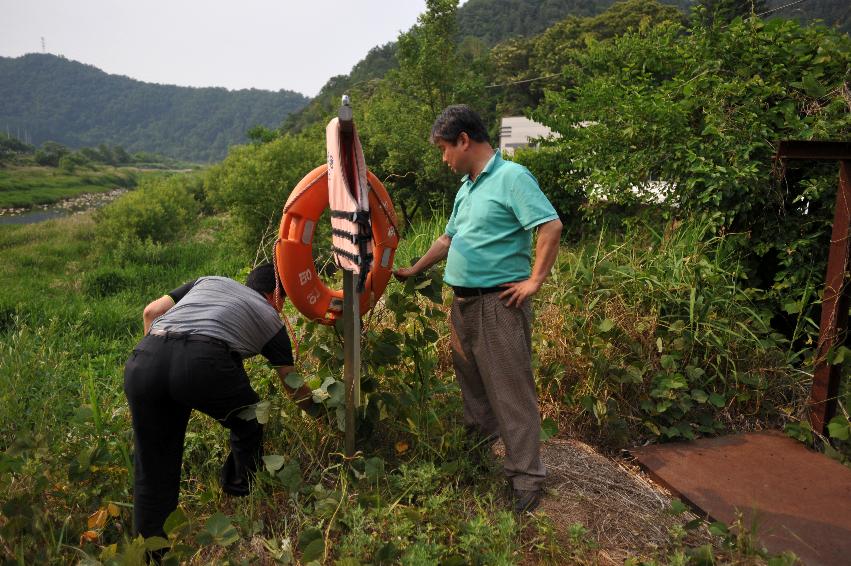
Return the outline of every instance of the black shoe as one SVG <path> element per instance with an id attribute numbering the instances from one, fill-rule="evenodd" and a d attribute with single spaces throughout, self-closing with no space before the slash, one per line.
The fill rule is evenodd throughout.
<path id="1" fill-rule="evenodd" d="M 533 490 L 528 490 L 514 489 L 513 493 L 514 507 L 514 512 L 519 515 L 528 512 L 532 512 L 539 506 L 543 492 L 539 489 Z"/>
<path id="2" fill-rule="evenodd" d="M 244 497 L 249 495 L 250 491 L 250 486 L 243 480 L 231 480 L 230 482 L 222 484 L 222 491 L 229 495 L 237 497 Z"/>

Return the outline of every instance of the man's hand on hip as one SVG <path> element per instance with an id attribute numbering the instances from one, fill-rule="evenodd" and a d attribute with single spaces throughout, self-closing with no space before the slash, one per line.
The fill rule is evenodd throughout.
<path id="1" fill-rule="evenodd" d="M 519 307 L 530 297 L 540 290 L 542 284 L 530 279 L 521 281 L 505 284 L 506 290 L 500 293 L 499 298 L 502 300 L 508 299 L 504 306 L 511 307 Z"/>

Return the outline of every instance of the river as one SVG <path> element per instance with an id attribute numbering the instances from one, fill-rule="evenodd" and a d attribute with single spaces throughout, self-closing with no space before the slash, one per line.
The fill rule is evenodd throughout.
<path id="1" fill-rule="evenodd" d="M 112 201 L 127 192 L 127 189 L 116 188 L 107 192 L 93 193 L 87 193 L 47 205 L 37 205 L 29 209 L 21 208 L 14 208 L 0 209 L 0 225 L 21 224 L 28 224 L 40 222 L 79 213 L 102 206 Z"/>

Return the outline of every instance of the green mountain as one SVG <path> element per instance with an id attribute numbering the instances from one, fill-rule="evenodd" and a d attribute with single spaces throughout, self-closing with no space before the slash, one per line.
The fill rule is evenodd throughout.
<path id="1" fill-rule="evenodd" d="M 52 140 L 73 148 L 103 144 L 123 147 L 129 152 L 148 151 L 196 162 L 215 161 L 224 157 L 230 145 L 244 143 L 246 131 L 256 125 L 275 127 L 289 114 L 303 107 L 309 99 L 299 93 L 283 90 L 276 92 L 253 89 L 233 91 L 222 88 L 197 88 L 145 83 L 122 76 L 108 74 L 92 66 L 49 54 L 30 54 L 15 58 L 0 57 L 0 130 L 22 138 L 36 145 Z"/>

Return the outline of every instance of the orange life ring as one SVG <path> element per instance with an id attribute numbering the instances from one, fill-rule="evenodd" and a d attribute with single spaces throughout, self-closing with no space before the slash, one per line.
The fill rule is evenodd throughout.
<path id="1" fill-rule="evenodd" d="M 327 164 L 322 164 L 304 176 L 292 192 L 284 205 L 278 241 L 274 250 L 278 274 L 288 297 L 294 306 L 310 320 L 330 325 L 343 315 L 343 291 L 330 289 L 318 276 L 312 253 L 316 223 L 329 204 Z M 372 227 L 373 261 L 360 298 L 360 314 L 364 314 L 373 307 L 382 294 L 390 279 L 395 252 L 399 241 L 396 216 L 389 196 L 384 185 L 368 170 L 367 179 L 371 189 L 368 194 Z"/>

